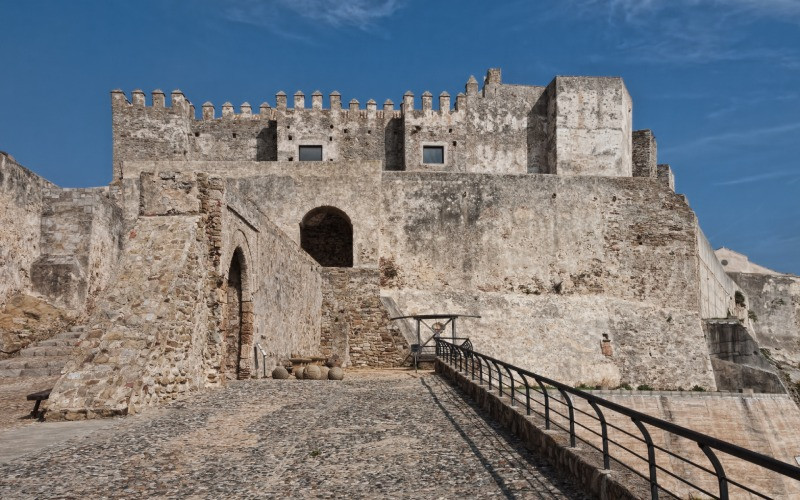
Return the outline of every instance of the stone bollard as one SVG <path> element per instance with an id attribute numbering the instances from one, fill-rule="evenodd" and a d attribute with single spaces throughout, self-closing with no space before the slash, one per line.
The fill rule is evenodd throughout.
<path id="1" fill-rule="evenodd" d="M 283 367 L 281 366 L 277 366 L 272 372 L 272 378 L 275 379 L 287 379 L 289 378 L 289 374 L 287 370 Z"/>
<path id="2" fill-rule="evenodd" d="M 340 367 L 332 367 L 329 372 L 328 375 L 328 379 L 331 380 L 342 380 L 344 375 L 343 369 Z"/>
<path id="3" fill-rule="evenodd" d="M 313 380 L 321 380 L 321 374 L 320 367 L 316 365 L 309 365 L 304 368 L 303 375 L 304 379 Z"/>
<path id="4" fill-rule="evenodd" d="M 296 365 L 294 366 L 293 367 L 293 372 L 297 380 L 303 380 L 304 376 L 304 370 L 302 366 Z"/>
<path id="5" fill-rule="evenodd" d="M 326 366 L 319 366 L 321 374 L 320 379 L 322 380 L 326 380 L 328 379 L 329 371 L 330 369 Z"/>

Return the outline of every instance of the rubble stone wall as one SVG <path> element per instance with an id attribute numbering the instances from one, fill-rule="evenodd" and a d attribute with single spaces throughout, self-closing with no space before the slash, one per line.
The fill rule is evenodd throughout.
<path id="1" fill-rule="evenodd" d="M 321 350 L 326 357 L 336 353 L 343 361 L 345 366 L 362 367 L 389 367 L 400 366 L 409 352 L 409 347 L 398 326 L 389 321 L 389 313 L 381 302 L 379 285 L 380 275 L 378 269 L 322 268 L 323 286 Z"/>
<path id="2" fill-rule="evenodd" d="M 800 277 L 789 275 L 773 275 L 749 273 L 731 273 L 731 277 L 744 291 L 749 300 L 748 308 L 755 313 L 756 320 L 751 323 L 751 329 L 761 347 L 769 350 L 769 355 L 777 361 L 787 364 L 796 369 L 800 369 Z"/>

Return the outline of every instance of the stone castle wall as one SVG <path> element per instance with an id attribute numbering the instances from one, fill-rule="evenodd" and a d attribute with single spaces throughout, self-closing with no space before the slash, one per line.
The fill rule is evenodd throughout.
<path id="1" fill-rule="evenodd" d="M 133 91 L 130 102 L 120 90 L 112 92 L 114 180 L 123 179 L 122 162 L 147 160 L 210 161 L 299 161 L 300 146 L 322 146 L 322 162 L 379 161 L 385 170 L 460 171 L 491 173 L 556 173 L 562 175 L 632 176 L 631 100 L 621 78 L 557 77 L 548 87 L 502 84 L 499 70 L 489 70 L 481 90 L 473 78 L 453 101 L 445 91 L 438 96 L 438 109 L 434 109 L 432 93 L 426 92 L 420 97 L 421 108 L 415 108 L 415 95 L 406 92 L 399 110 L 388 100 L 379 109 L 374 99 L 366 103 L 366 110 L 356 99 L 343 106 L 339 92 L 330 93 L 327 108 L 323 108 L 323 94 L 316 92 L 311 96 L 311 106 L 307 108 L 305 95 L 298 91 L 291 99 L 281 92 L 275 96 L 275 108 L 264 102 L 255 112 L 249 103 L 242 104 L 237 113 L 229 102 L 224 104 L 219 118 L 212 103 L 203 104 L 200 119 L 196 119 L 197 111 L 180 91 L 172 91 L 167 107 L 164 92 L 154 90 L 149 107 L 142 91 Z M 422 163 L 423 146 L 442 146 L 445 160 L 440 164 Z"/>
<path id="2" fill-rule="evenodd" d="M 662 388 L 701 386 L 714 389 L 714 380 L 700 319 L 695 218 L 685 201 L 655 180 L 594 177 L 466 175 L 385 172 L 383 178 L 383 199 L 380 250 L 383 294 L 392 297 L 405 314 L 440 312 L 480 314 L 481 320 L 466 320 L 460 330 L 471 337 L 479 350 L 569 383 L 646 383 Z"/>
<path id="3" fill-rule="evenodd" d="M 40 233 L 41 229 L 42 210 L 44 206 L 43 194 L 45 190 L 56 186 L 21 166 L 12 158 L 0 152 L 0 226 L 3 230 L 0 234 L 0 307 L 4 306 L 9 296 L 18 292 L 29 292 L 31 288 L 31 266 L 41 253 Z"/>

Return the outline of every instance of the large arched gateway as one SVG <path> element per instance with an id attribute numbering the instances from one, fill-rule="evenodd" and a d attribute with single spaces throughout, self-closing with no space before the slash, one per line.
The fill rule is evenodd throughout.
<path id="1" fill-rule="evenodd" d="M 349 217 L 342 211 L 334 207 L 324 206 L 313 209 L 306 214 L 300 225 L 301 247 L 321 265 L 327 267 L 353 267 L 353 230 Z"/>

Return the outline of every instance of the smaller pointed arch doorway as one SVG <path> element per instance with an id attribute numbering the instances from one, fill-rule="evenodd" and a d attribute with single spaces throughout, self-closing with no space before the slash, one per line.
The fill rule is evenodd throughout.
<path id="1" fill-rule="evenodd" d="M 249 356 L 251 349 L 253 329 L 253 317 L 251 305 L 247 292 L 247 268 L 242 249 L 238 246 L 232 256 L 226 282 L 226 299 L 224 329 L 224 338 L 222 370 L 227 379 L 243 379 L 250 378 L 250 360 Z"/>

